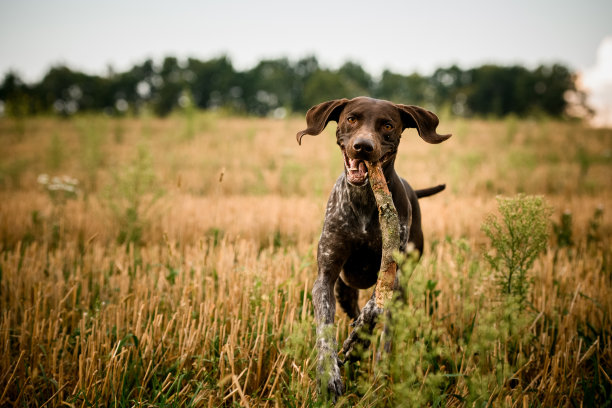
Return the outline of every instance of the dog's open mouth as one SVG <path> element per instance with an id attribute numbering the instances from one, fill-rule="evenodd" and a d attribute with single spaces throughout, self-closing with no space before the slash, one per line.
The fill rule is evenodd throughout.
<path id="1" fill-rule="evenodd" d="M 343 150 L 344 161 L 346 169 L 347 178 L 350 183 L 359 186 L 365 184 L 368 175 L 367 168 L 365 161 L 358 159 L 353 159 L 349 158 L 347 154 Z"/>

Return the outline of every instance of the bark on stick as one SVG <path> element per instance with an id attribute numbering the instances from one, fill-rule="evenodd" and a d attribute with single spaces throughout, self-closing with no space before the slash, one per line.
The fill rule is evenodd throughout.
<path id="1" fill-rule="evenodd" d="M 371 334 L 377 318 L 382 312 L 385 303 L 392 298 L 397 271 L 397 265 L 393 258 L 393 252 L 399 249 L 400 240 L 399 236 L 399 218 L 380 163 L 370 163 L 366 161 L 370 183 L 375 196 L 379 213 L 379 220 L 382 238 L 382 258 L 375 291 L 375 295 L 366 304 L 359 315 L 352 324 L 353 329 L 343 344 L 340 354 L 344 355 L 343 361 L 353 361 L 359 359 L 360 350 L 369 346 L 369 337 L 360 335 L 364 331 Z"/>
<path id="2" fill-rule="evenodd" d="M 399 222 L 398 214 L 393 202 L 392 197 L 387 185 L 380 163 L 370 163 L 366 161 L 370 183 L 377 203 L 379 214 L 379 220 L 382 238 L 382 259 L 376 286 L 375 295 L 376 306 L 382 309 L 385 303 L 392 298 L 394 283 L 395 285 L 397 270 L 397 265 L 393 258 L 394 251 L 398 250 L 400 245 Z"/>

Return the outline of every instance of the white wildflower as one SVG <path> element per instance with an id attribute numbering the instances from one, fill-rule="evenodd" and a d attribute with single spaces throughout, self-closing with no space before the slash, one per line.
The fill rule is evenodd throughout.
<path id="1" fill-rule="evenodd" d="M 46 185 L 47 185 L 49 181 L 49 176 L 46 174 L 41 174 L 37 177 L 37 181 L 39 184 Z"/>

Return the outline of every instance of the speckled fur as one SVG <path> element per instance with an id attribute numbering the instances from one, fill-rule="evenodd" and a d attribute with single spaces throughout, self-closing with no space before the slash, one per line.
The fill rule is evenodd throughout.
<path id="1" fill-rule="evenodd" d="M 324 224 L 318 247 L 318 276 L 313 286 L 312 294 L 317 324 L 318 376 L 323 390 L 333 395 L 341 395 L 343 387 L 338 364 L 333 327 L 337 299 L 343 310 L 352 318 L 358 318 L 355 324 L 370 327 L 380 311 L 368 301 L 360 316 L 357 302 L 359 289 L 366 289 L 375 285 L 380 267 L 382 240 L 376 200 L 368 182 L 358 185 L 350 183 L 346 167 L 333 187 L 327 204 Z M 422 138 L 430 143 L 439 143 L 449 137 L 438 135 L 435 131 L 438 121 L 435 115 L 421 108 L 394 104 L 390 102 L 367 98 L 357 98 L 350 100 L 345 99 L 326 102 L 311 108 L 307 115 L 308 128 L 297 135 L 298 143 L 305 134 L 318 135 L 330 119 L 338 122 L 336 137 L 343 154 L 351 159 L 383 162 L 383 171 L 399 217 L 400 227 L 400 250 L 405 251 L 409 242 L 421 253 L 423 248 L 423 236 L 421 228 L 421 218 L 417 195 L 407 182 L 398 176 L 394 168 L 395 157 L 402 132 L 406 127 L 417 127 Z M 364 150 L 359 143 L 365 144 L 369 149 Z M 387 129 L 386 124 L 391 124 L 392 130 Z"/>

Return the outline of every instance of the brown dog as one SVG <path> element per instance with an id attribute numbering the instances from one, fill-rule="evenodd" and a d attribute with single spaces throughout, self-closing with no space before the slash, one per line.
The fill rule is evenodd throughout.
<path id="1" fill-rule="evenodd" d="M 420 107 L 403 105 L 365 97 L 342 99 L 325 102 L 310 108 L 306 117 L 308 128 L 297 133 L 298 144 L 304 135 L 319 135 L 330 121 L 338 122 L 336 137 L 344 158 L 345 169 L 337 181 L 328 200 L 323 229 L 318 247 L 318 276 L 313 287 L 312 294 L 317 324 L 318 377 L 322 391 L 335 397 L 343 392 L 343 385 L 339 370 L 334 325 L 336 295 L 343 310 L 352 318 L 359 316 L 358 290 L 370 288 L 376 283 L 381 260 L 382 240 L 376 202 L 368 182 L 367 171 L 364 161 L 380 162 L 399 217 L 400 225 L 400 251 L 406 251 L 409 242 L 421 253 L 423 249 L 423 238 L 418 198 L 433 194 L 444 189 L 444 185 L 414 192 L 407 182 L 398 176 L 393 167 L 402 132 L 406 128 L 417 128 L 419 135 L 428 143 L 441 143 L 452 135 L 437 135 L 436 130 L 439 121 L 436 115 Z"/>

